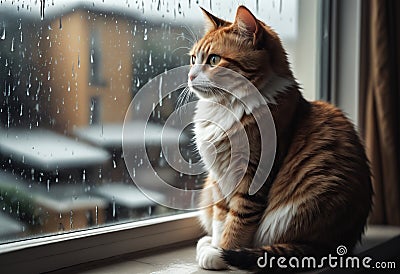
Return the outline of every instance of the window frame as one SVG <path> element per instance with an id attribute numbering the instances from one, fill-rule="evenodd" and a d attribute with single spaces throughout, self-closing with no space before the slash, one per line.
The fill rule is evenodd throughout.
<path id="1" fill-rule="evenodd" d="M 183 242 L 193 241 L 201 236 L 203 232 L 197 219 L 199 212 L 185 213 L 139 221 L 124 223 L 79 231 L 69 232 L 58 235 L 46 236 L 9 243 L 1 245 L 0 254 L 0 269 L 6 273 L 38 273 L 47 272 L 75 265 L 122 255 Z"/>

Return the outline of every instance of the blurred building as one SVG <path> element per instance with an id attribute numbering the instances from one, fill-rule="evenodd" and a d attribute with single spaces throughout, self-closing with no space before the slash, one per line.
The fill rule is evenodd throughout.
<path id="1" fill-rule="evenodd" d="M 101 12 L 78 9 L 73 12 L 57 17 L 50 22 L 40 41 L 40 47 L 42 54 L 38 56 L 38 62 L 43 64 L 39 72 L 42 78 L 48 80 L 43 82 L 43 100 L 51 101 L 51 104 L 41 104 L 49 109 L 49 115 L 55 119 L 55 128 L 65 130 L 70 133 L 74 127 L 84 127 L 92 124 L 111 123 L 122 123 L 127 109 L 132 99 L 133 71 L 134 60 L 133 55 L 133 41 L 131 20 L 123 16 L 98 14 Z"/>

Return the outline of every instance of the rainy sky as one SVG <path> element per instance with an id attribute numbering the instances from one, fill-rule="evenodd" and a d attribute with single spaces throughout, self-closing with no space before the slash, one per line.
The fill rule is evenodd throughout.
<path id="1" fill-rule="evenodd" d="M 175 1 L 161 0 L 124 1 L 106 0 L 93 1 L 77 0 L 20 0 L 9 1 L 5 0 L 0 5 L 0 12 L 6 8 L 11 11 L 17 12 L 28 16 L 40 18 L 55 16 L 71 10 L 78 6 L 84 6 L 101 10 L 112 10 L 123 14 L 141 16 L 144 20 L 148 19 L 157 20 L 177 20 L 180 22 L 201 22 L 203 19 L 203 15 L 196 7 L 200 6 L 210 10 L 218 16 L 228 20 L 232 20 L 236 11 L 237 5 L 244 5 L 254 12 L 257 16 L 276 29 L 281 36 L 287 38 L 295 38 L 297 32 L 298 0 L 235 0 L 229 1 L 195 0 L 173 0 Z"/>

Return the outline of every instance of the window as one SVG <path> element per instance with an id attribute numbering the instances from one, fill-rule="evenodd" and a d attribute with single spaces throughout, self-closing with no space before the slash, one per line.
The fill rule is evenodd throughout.
<path id="1" fill-rule="evenodd" d="M 125 116 L 131 102 L 142 87 L 159 74 L 174 68 L 189 64 L 188 52 L 193 42 L 203 31 L 203 19 L 199 5 L 228 20 L 232 19 L 239 1 L 96 1 L 1 1 L 0 6 L 0 153 L 1 160 L 0 179 L 0 244 L 17 244 L 26 239 L 36 239 L 43 236 L 54 237 L 73 231 L 95 231 L 100 227 L 110 231 L 115 223 L 130 226 L 133 222 L 149 219 L 152 225 L 162 216 L 175 215 L 184 211 L 162 206 L 145 196 L 133 183 L 132 172 L 126 168 L 122 146 L 122 135 Z M 259 17 L 273 27 L 281 36 L 296 75 L 300 82 L 308 99 L 315 99 L 317 90 L 318 14 L 318 1 L 283 0 L 257 1 L 240 1 L 245 4 Z M 134 107 L 154 101 L 154 108 L 146 129 L 146 152 L 154 169 L 161 178 L 176 187 L 194 189 L 201 187 L 203 175 L 188 175 L 176 170 L 169 165 L 158 139 L 166 120 L 175 109 L 179 95 L 178 91 L 162 99 L 147 98 Z M 170 153 L 179 152 L 186 161 L 196 164 L 199 160 L 192 143 L 190 125 L 181 134 L 170 124 L 164 133 L 171 137 L 180 136 L 178 149 L 171 143 Z M 159 197 L 163 195 L 154 188 L 152 196 Z"/>

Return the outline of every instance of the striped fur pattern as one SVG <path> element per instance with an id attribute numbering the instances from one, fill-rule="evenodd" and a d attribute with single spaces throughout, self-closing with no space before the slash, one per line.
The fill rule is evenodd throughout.
<path id="1" fill-rule="evenodd" d="M 218 18 L 204 10 L 208 23 L 206 35 L 196 43 L 191 51 L 192 65 L 188 81 L 190 89 L 200 98 L 195 116 L 204 119 L 195 123 L 195 132 L 198 149 L 209 173 L 202 194 L 202 211 L 200 219 L 208 235 L 199 240 L 197 247 L 197 260 L 200 266 L 207 269 L 225 269 L 231 266 L 257 271 L 257 259 L 265 253 L 271 256 L 303 256 L 310 255 L 321 256 L 333 251 L 341 244 L 351 250 L 360 239 L 371 207 L 372 191 L 368 162 L 361 142 L 352 124 L 338 108 L 324 102 L 309 102 L 304 99 L 294 78 L 278 35 L 261 21 L 257 20 L 247 8 L 239 6 L 234 23 L 230 23 Z M 262 114 L 259 102 L 253 102 L 249 110 L 235 103 L 235 99 L 219 91 L 196 88 L 195 80 L 208 81 L 217 67 L 226 67 L 241 74 L 254 84 L 267 100 L 275 123 L 278 145 L 273 168 L 263 187 L 254 195 L 248 195 L 249 187 L 258 165 L 260 154 L 260 135 L 254 116 Z M 250 158 L 248 163 L 236 162 L 235 169 L 246 169 L 245 176 L 235 183 L 235 177 L 224 176 L 231 148 L 224 130 L 204 121 L 208 118 L 218 119 L 233 136 L 239 122 L 245 129 L 250 147 Z M 233 108 L 240 121 L 230 120 L 211 102 L 219 102 Z M 231 85 L 238 99 L 252 97 L 239 89 L 234 90 L 235 78 Z M 211 143 L 215 148 L 212 154 L 207 148 Z"/>

